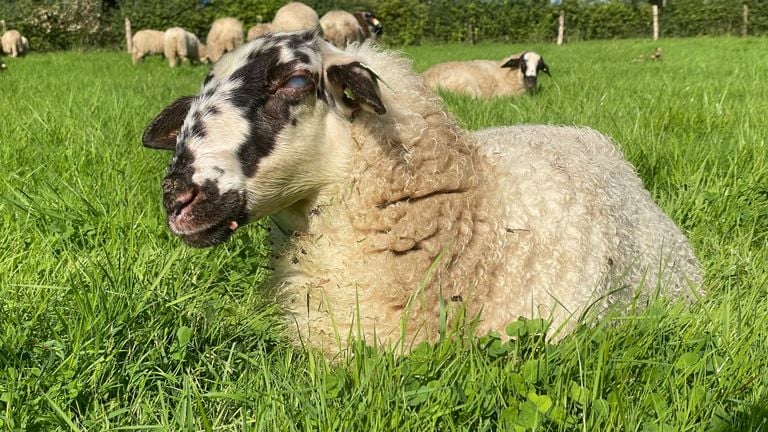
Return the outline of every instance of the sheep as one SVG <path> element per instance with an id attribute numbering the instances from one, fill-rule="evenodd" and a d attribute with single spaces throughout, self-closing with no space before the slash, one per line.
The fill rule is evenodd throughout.
<path id="1" fill-rule="evenodd" d="M 18 30 L 9 30 L 4 32 L 0 40 L 2 46 L 2 50 L 12 58 L 25 55 L 29 48 L 29 43 L 26 37 L 22 36 Z"/>
<path id="2" fill-rule="evenodd" d="M 536 91 L 538 73 L 543 72 L 550 76 L 549 68 L 539 54 L 530 51 L 511 56 L 499 62 L 487 60 L 461 61 L 441 63 L 431 67 L 422 74 L 427 85 L 434 89 L 442 89 L 454 92 L 465 93 L 477 98 L 490 98 L 500 96 L 515 96 Z"/>
<path id="3" fill-rule="evenodd" d="M 365 38 L 373 37 L 374 38 L 380 36 L 383 31 L 383 26 L 377 16 L 371 12 L 365 11 L 363 12 L 357 12 L 353 14 L 357 20 L 363 31 Z"/>
<path id="4" fill-rule="evenodd" d="M 215 20 L 207 36 L 206 42 L 208 58 L 213 63 L 217 62 L 223 54 L 234 50 L 238 47 L 243 44 L 243 24 L 235 18 L 228 17 Z"/>
<path id="5" fill-rule="evenodd" d="M 340 10 L 332 10 L 323 15 L 319 20 L 319 24 L 322 29 L 324 39 L 327 41 L 340 48 L 344 48 L 348 44 L 354 42 L 359 42 L 365 39 L 365 35 L 361 26 L 355 16 L 351 13 Z"/>
<path id="6" fill-rule="evenodd" d="M 290 2 L 278 9 L 271 23 L 272 32 L 291 32 L 303 30 L 314 30 L 319 28 L 319 16 L 315 10 L 301 2 Z"/>
<path id="7" fill-rule="evenodd" d="M 249 29 L 247 35 L 247 41 L 251 41 L 268 33 L 272 32 L 272 28 L 271 23 L 259 23 Z"/>
<path id="8" fill-rule="evenodd" d="M 164 51 L 164 42 L 165 34 L 163 31 L 148 29 L 144 29 L 135 33 L 132 38 L 132 52 L 131 52 L 133 64 L 136 64 L 148 55 L 163 55 Z"/>
<path id="9" fill-rule="evenodd" d="M 519 316 L 548 318 L 552 336 L 570 330 L 590 305 L 623 307 L 637 291 L 642 302 L 656 290 L 689 301 L 701 294 L 702 271 L 685 236 L 653 201 L 632 168 L 609 138 L 587 128 L 540 126 L 498 128 L 472 133 L 462 129 L 403 56 L 365 43 L 338 50 L 314 32 L 271 34 L 248 43 L 216 63 L 197 96 L 181 97 L 158 114 L 145 129 L 141 140 L 147 148 L 175 150 L 161 185 L 169 229 L 194 248 L 222 244 L 245 224 L 270 217 L 274 292 L 285 309 L 297 340 L 333 355 L 347 346 L 349 336 L 406 353 L 415 343 L 439 339 L 442 312 L 452 327 L 463 316 L 476 320 L 475 334 L 503 330 Z"/>
<path id="10" fill-rule="evenodd" d="M 166 30 L 164 36 L 164 55 L 172 68 L 176 66 L 178 60 L 183 62 L 186 58 L 192 63 L 204 62 L 208 61 L 205 54 L 206 48 L 193 33 L 187 31 L 180 27 L 173 27 Z"/>

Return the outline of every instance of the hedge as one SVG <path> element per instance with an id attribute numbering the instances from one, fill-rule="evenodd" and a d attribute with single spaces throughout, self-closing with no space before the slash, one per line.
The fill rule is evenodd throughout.
<path id="1" fill-rule="evenodd" d="M 555 41 L 558 16 L 564 9 L 566 20 L 565 41 L 614 38 L 651 37 L 651 7 L 649 1 L 633 0 L 564 0 L 555 4 L 550 0 L 427 0 L 305 0 L 321 14 L 331 9 L 374 10 L 385 25 L 383 42 L 394 46 L 427 42 L 475 42 L 479 41 L 530 42 Z M 210 24 L 217 17 L 234 16 L 242 20 L 247 27 L 271 20 L 276 11 L 286 0 L 60 0 L 0 0 L 0 18 L 5 20 L 8 28 L 17 28 L 29 38 L 33 49 L 46 50 L 104 47 L 118 48 L 124 45 L 124 16 L 130 17 L 134 31 L 144 28 L 164 29 L 173 26 L 183 26 L 204 39 Z M 744 0 L 656 0 L 661 4 L 660 25 L 662 37 L 680 37 L 706 35 L 741 34 Z M 749 35 L 768 35 L 768 0 L 747 0 L 750 9 Z"/>

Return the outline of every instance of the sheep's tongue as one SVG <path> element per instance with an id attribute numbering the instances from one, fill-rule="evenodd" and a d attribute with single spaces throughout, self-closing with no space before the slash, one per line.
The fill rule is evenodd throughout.
<path id="1" fill-rule="evenodd" d="M 237 221 L 233 220 L 229 222 L 229 225 L 228 225 L 231 230 L 234 231 L 238 228 L 239 225 L 238 225 Z"/>

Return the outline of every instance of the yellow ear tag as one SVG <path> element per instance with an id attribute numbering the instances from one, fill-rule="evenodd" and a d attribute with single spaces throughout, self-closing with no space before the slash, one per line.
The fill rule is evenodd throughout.
<path id="1" fill-rule="evenodd" d="M 344 93 L 345 96 L 349 99 L 353 101 L 357 99 L 357 97 L 353 90 L 352 89 L 348 87 L 349 88 L 345 88 Z"/>

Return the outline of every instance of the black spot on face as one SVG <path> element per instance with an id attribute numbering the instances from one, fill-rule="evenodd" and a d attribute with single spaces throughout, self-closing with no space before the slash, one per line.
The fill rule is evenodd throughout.
<path id="1" fill-rule="evenodd" d="M 289 36 L 284 42 L 249 54 L 247 63 L 234 72 L 229 79 L 238 80 L 243 83 L 230 97 L 232 104 L 239 108 L 250 123 L 247 137 L 237 152 L 244 176 L 252 177 L 258 168 L 259 161 L 273 151 L 276 137 L 283 128 L 290 124 L 296 125 L 296 121 L 291 112 L 291 108 L 305 101 L 307 94 L 300 91 L 279 91 L 285 79 L 311 61 L 307 54 L 294 51 L 300 47 L 309 48 L 303 34 Z M 294 50 L 293 54 L 295 59 L 287 63 L 279 62 L 286 46 Z M 316 82 L 316 77 L 311 78 Z"/>

